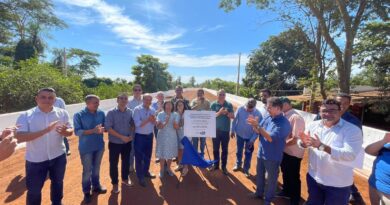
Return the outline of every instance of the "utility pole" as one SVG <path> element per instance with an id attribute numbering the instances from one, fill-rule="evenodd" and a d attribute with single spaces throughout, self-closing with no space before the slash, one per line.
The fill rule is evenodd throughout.
<path id="1" fill-rule="evenodd" d="M 64 47 L 63 52 L 63 72 L 66 77 L 67 75 L 67 63 L 66 60 L 67 62 L 66 55 L 66 50 Z"/>
<path id="2" fill-rule="evenodd" d="M 237 77 L 236 92 L 237 97 L 239 94 L 240 78 L 240 66 L 241 52 L 239 54 L 238 69 Z"/>

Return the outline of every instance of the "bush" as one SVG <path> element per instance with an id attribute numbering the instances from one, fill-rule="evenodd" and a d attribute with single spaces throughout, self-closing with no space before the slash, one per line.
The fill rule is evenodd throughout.
<path id="1" fill-rule="evenodd" d="M 0 72 L 0 113 L 25 110 L 35 106 L 36 104 L 34 99 L 37 91 L 41 88 L 46 87 L 52 87 L 57 90 L 57 95 L 64 99 L 67 104 L 80 102 L 83 98 L 83 93 L 81 79 L 79 76 L 69 76 L 67 77 L 63 76 L 61 72 L 47 63 L 39 63 L 37 59 L 32 59 L 20 62 L 20 69 L 16 70 L 10 69 L 5 69 Z"/>

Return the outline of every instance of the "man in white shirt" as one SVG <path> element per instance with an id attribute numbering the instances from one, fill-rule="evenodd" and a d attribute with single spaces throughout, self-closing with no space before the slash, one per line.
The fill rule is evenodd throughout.
<path id="1" fill-rule="evenodd" d="M 353 182 L 353 162 L 362 148 L 363 138 L 362 131 L 356 126 L 342 119 L 341 118 L 341 113 L 340 103 L 333 99 L 323 100 L 320 110 L 321 120 L 315 121 L 309 124 L 305 132 L 301 134 L 298 145 L 309 149 L 309 171 L 307 175 L 307 184 L 309 196 L 306 205 L 320 205 L 327 204 L 347 205 L 349 200 L 350 188 Z"/>
<path id="2" fill-rule="evenodd" d="M 73 130 L 69 121 L 69 116 L 66 110 L 53 107 L 56 96 L 54 89 L 50 88 L 44 88 L 39 90 L 35 99 L 37 106 L 21 114 L 17 120 L 16 124 L 20 126 L 15 136 L 19 143 L 26 142 L 26 177 L 27 197 L 26 204 L 31 205 L 41 204 L 41 190 L 48 174 L 51 181 L 51 201 L 53 205 L 60 205 L 63 197 L 63 180 L 67 162 L 65 152 L 65 147 L 63 141 L 63 136 L 67 137 L 72 135 Z"/>

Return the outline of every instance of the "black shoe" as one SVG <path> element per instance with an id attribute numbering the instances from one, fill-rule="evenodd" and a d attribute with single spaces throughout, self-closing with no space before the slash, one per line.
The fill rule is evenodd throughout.
<path id="1" fill-rule="evenodd" d="M 249 172 L 250 171 L 245 170 L 247 171 L 244 171 L 244 174 L 246 178 L 249 178 L 251 176 Z"/>
<path id="2" fill-rule="evenodd" d="M 107 189 L 103 186 L 99 186 L 99 187 L 93 189 L 93 192 L 99 194 L 103 194 L 107 193 Z"/>
<path id="3" fill-rule="evenodd" d="M 349 202 L 354 205 L 365 205 L 365 203 L 361 195 L 359 194 L 361 193 L 354 193 L 350 195 L 350 197 Z"/>
<path id="4" fill-rule="evenodd" d="M 140 186 L 142 187 L 146 187 L 146 182 L 144 180 L 140 180 L 138 181 Z"/>
<path id="5" fill-rule="evenodd" d="M 288 199 L 290 199 L 290 195 L 289 197 L 286 192 L 282 191 L 280 192 L 275 196 L 278 197 Z"/>
<path id="6" fill-rule="evenodd" d="M 236 172 L 240 170 L 241 168 L 241 167 L 236 165 L 233 169 L 234 172 Z"/>
<path id="7" fill-rule="evenodd" d="M 224 175 L 228 175 L 228 172 L 226 168 L 222 168 L 222 171 Z"/>
<path id="8" fill-rule="evenodd" d="M 92 195 L 89 193 L 84 193 L 84 197 L 83 201 L 86 205 L 87 204 L 91 203 L 92 199 Z"/>
<path id="9" fill-rule="evenodd" d="M 148 172 L 147 172 L 145 175 L 146 178 L 152 178 L 153 179 L 157 177 L 152 173 Z"/>

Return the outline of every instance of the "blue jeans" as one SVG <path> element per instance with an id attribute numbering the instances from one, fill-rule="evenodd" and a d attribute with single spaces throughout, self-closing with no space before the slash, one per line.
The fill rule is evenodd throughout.
<path id="1" fill-rule="evenodd" d="M 82 178 L 82 189 L 83 193 L 89 193 L 91 190 L 91 184 L 93 188 L 98 188 L 101 186 L 99 177 L 100 169 L 101 162 L 104 151 L 104 149 L 100 150 L 84 154 L 80 154 L 81 162 L 83 167 Z"/>
<path id="2" fill-rule="evenodd" d="M 277 185 L 277 180 L 279 171 L 280 161 L 266 160 L 261 158 L 257 158 L 257 171 L 256 186 L 257 186 L 256 190 L 256 194 L 260 197 L 264 196 L 265 194 L 265 201 L 264 205 L 270 205 L 273 198 L 274 198 Z M 267 184 L 265 181 L 265 176 L 266 172 L 268 175 L 267 180 Z"/>
<path id="3" fill-rule="evenodd" d="M 198 137 L 193 137 L 192 140 L 192 144 L 196 151 L 198 151 L 199 143 L 200 140 L 200 153 L 203 158 L 204 156 L 204 152 L 206 140 L 206 138 L 200 137 L 202 138 Z"/>
<path id="4" fill-rule="evenodd" d="M 27 194 L 26 205 L 41 205 L 41 191 L 45 181 L 48 173 L 51 181 L 51 190 L 50 195 L 51 201 L 53 205 L 60 205 L 63 197 L 63 181 L 67 162 L 65 153 L 64 154 L 54 159 L 38 163 L 26 161 L 25 167 L 26 171 L 26 180 Z"/>
<path id="5" fill-rule="evenodd" d="M 135 152 L 136 170 L 137 178 L 141 181 L 143 181 L 146 174 L 148 174 L 149 170 L 152 152 L 153 144 L 153 133 L 146 135 L 136 133 L 133 145 L 134 143 Z"/>
<path id="6" fill-rule="evenodd" d="M 251 162 L 252 154 L 254 150 L 254 146 L 252 146 L 249 148 L 248 144 L 250 141 L 250 139 L 245 139 L 237 135 L 237 144 L 236 161 L 236 165 L 237 167 L 241 167 L 242 162 L 242 158 L 244 147 L 245 145 L 245 149 L 244 154 L 245 152 L 244 166 L 243 168 L 245 172 L 249 171 Z"/>
<path id="7" fill-rule="evenodd" d="M 327 186 L 317 183 L 307 172 L 307 183 L 308 191 L 309 195 L 307 200 L 306 205 L 331 205 L 335 204 L 340 205 L 348 205 L 349 203 L 349 198 L 351 190 L 351 186 L 343 187 L 342 188 L 336 187 Z"/>

